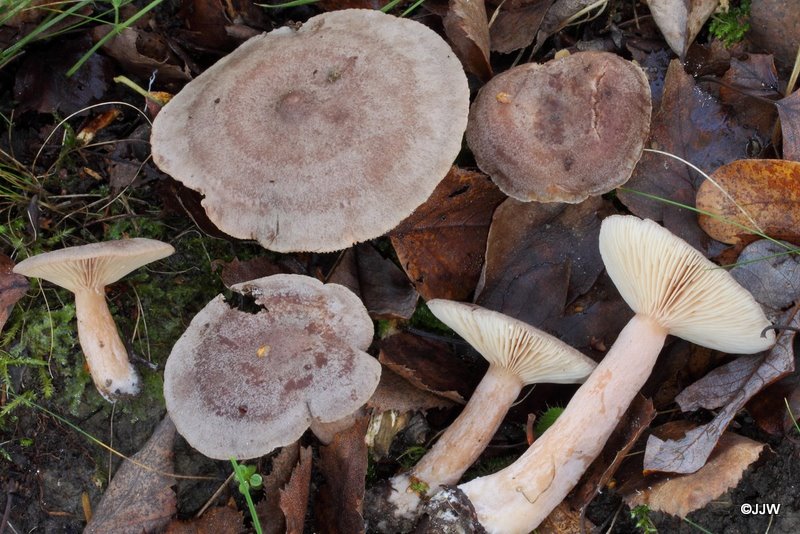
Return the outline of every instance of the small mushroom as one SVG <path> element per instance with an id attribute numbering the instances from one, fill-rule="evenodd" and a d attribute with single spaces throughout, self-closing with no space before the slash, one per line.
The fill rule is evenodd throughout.
<path id="1" fill-rule="evenodd" d="M 629 178 L 642 153 L 649 131 L 651 104 L 649 83 L 642 69 L 614 54 L 603 52 L 580 52 L 542 65 L 531 63 L 516 67 L 496 76 L 481 89 L 471 108 L 466 138 L 480 168 L 487 173 L 504 193 L 522 201 L 580 203 L 588 197 L 603 194 L 625 183 Z"/>
<path id="2" fill-rule="evenodd" d="M 525 385 L 540 383 L 574 383 L 584 381 L 596 366 L 595 362 L 561 341 L 525 323 L 497 312 L 474 305 L 435 298 L 427 303 L 434 315 L 468 341 L 491 365 L 460 415 L 411 471 L 394 477 L 391 482 L 392 490 L 387 500 L 394 506 L 393 515 L 399 518 L 414 519 L 421 496 L 435 494 L 440 486 L 455 484 L 482 452 Z M 422 489 L 418 492 L 409 488 L 413 483 L 421 483 Z"/>
<path id="3" fill-rule="evenodd" d="M 603 221 L 600 234 L 600 250 L 608 272 L 623 297 L 636 314 L 622 331 L 613 346 L 585 383 L 580 387 L 556 422 L 512 465 L 494 474 L 461 485 L 450 497 L 466 496 L 477 514 L 478 522 L 490 533 L 514 534 L 532 531 L 572 489 L 591 462 L 599 455 L 611 433 L 650 373 L 667 335 L 671 334 L 703 346 L 733 353 L 755 353 L 769 348 L 774 342 L 774 333 L 769 331 L 761 338 L 761 331 L 770 324 L 751 295 L 734 281 L 727 271 L 719 268 L 686 243 L 652 221 L 629 216 L 611 216 Z"/>
<path id="4" fill-rule="evenodd" d="M 465 73 L 449 45 L 425 25 L 372 10 L 348 9 L 313 16 L 297 30 L 283 28 L 254 37 L 185 86 L 160 112 L 154 123 L 151 141 L 154 161 L 163 170 L 204 196 L 203 205 L 212 222 L 232 236 L 259 241 L 265 248 L 282 252 L 339 250 L 388 232 L 424 202 L 447 173 L 459 151 L 468 113 L 469 91 Z"/>
<path id="5" fill-rule="evenodd" d="M 139 380 L 135 370 L 129 362 L 127 349 L 121 339 L 106 302 L 104 288 L 136 269 L 148 263 L 171 255 L 175 251 L 171 245 L 153 239 L 136 238 L 103 242 L 67 248 L 42 254 L 26 259 L 15 266 L 14 272 L 29 277 L 41 278 L 71 291 L 75 294 L 78 334 L 88 367 L 97 389 L 103 397 L 112 402 L 123 396 L 136 394 L 139 390 Z"/>
<path id="6" fill-rule="evenodd" d="M 313 278 L 296 275 L 275 275 L 231 286 L 231 290 L 254 299 L 260 310 L 250 313 L 233 308 L 219 295 L 199 312 L 173 348 L 166 365 L 164 377 L 164 393 L 167 409 L 181 435 L 196 449 L 208 457 L 217 459 L 258 457 L 297 440 L 311 424 L 335 422 L 347 417 L 366 402 L 377 386 L 380 375 L 380 363 L 364 351 L 372 341 L 373 325 L 363 305 L 354 294 L 342 286 L 322 283 Z"/>

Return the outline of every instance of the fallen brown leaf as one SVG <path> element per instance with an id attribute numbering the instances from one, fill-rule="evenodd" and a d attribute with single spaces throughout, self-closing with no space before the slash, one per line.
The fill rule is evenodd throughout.
<path id="1" fill-rule="evenodd" d="M 795 332 L 785 331 L 778 336 L 776 344 L 766 355 L 741 357 L 726 365 L 727 369 L 714 372 L 691 386 L 691 394 L 679 395 L 676 399 L 681 406 L 720 406 L 725 405 L 710 423 L 688 431 L 682 439 L 665 441 L 652 435 L 648 440 L 644 461 L 644 469 L 648 472 L 694 473 L 704 465 L 725 429 L 736 414 L 758 391 L 794 370 L 794 360 L 793 345 Z M 800 326 L 800 315 L 796 306 L 784 315 L 784 320 L 794 327 Z"/>
<path id="2" fill-rule="evenodd" d="M 400 412 L 423 411 L 435 408 L 446 408 L 451 407 L 456 403 L 452 400 L 421 389 L 413 385 L 408 381 L 389 369 L 384 367 L 381 374 L 379 385 L 367 404 L 378 413 L 390 410 Z"/>
<path id="3" fill-rule="evenodd" d="M 312 458 L 312 451 L 310 447 L 300 448 L 299 462 L 292 472 L 291 476 L 287 484 L 280 491 L 280 507 L 285 518 L 286 526 L 286 534 L 303 534 L 310 489 Z"/>
<path id="4" fill-rule="evenodd" d="M 366 430 L 370 420 L 369 416 L 364 416 L 347 430 L 338 434 L 331 444 L 320 447 L 319 469 L 326 482 L 320 487 L 315 510 L 318 532 L 325 534 L 356 534 L 365 532 L 362 506 L 364 497 L 367 466 L 367 448 L 365 440 Z"/>
<path id="5" fill-rule="evenodd" d="M 509 0 L 502 2 L 502 6 L 494 6 L 491 11 L 494 21 L 490 27 L 490 44 L 491 50 L 506 54 L 529 46 L 534 40 L 538 30 L 549 8 L 553 4 L 553 0 L 533 0 L 529 2 Z"/>
<path id="6" fill-rule="evenodd" d="M 800 161 L 800 90 L 796 90 L 794 93 L 776 103 L 780 119 L 783 139 L 783 158 L 787 160 Z"/>
<path id="7" fill-rule="evenodd" d="M 299 441 L 282 448 L 279 453 L 272 458 L 270 473 L 263 478 L 263 490 L 264 498 L 255 505 L 264 534 L 284 534 L 286 530 L 286 519 L 281 508 L 280 497 L 280 491 L 288 482 L 300 458 L 300 448 Z"/>
<path id="8" fill-rule="evenodd" d="M 533 50 L 538 50 L 544 43 L 547 38 L 556 33 L 565 27 L 577 17 L 580 17 L 579 13 L 583 12 L 587 8 L 596 3 L 595 0 L 556 0 L 548 9 L 543 19 L 536 35 L 536 44 Z"/>
<path id="9" fill-rule="evenodd" d="M 451 42 L 456 53 L 466 70 L 478 76 L 481 80 L 486 81 L 492 76 L 492 69 L 489 59 L 489 28 L 484 0 L 450 0 L 448 12 L 443 21 L 445 32 Z"/>
<path id="10" fill-rule="evenodd" d="M 111 481 L 84 532 L 101 534 L 112 532 L 122 534 L 138 534 L 162 531 L 177 512 L 177 500 L 172 487 L 175 483 L 175 478 L 162 474 L 174 471 L 172 448 L 177 431 L 169 416 L 165 416 L 143 448 L 129 460 L 125 460 Z"/>
<path id="11" fill-rule="evenodd" d="M 736 279 L 738 283 L 747 289 L 759 303 L 769 311 L 775 313 L 787 308 L 795 302 L 800 301 L 800 255 L 787 253 L 787 249 L 792 248 L 788 243 L 779 244 L 768 240 L 758 240 L 744 248 L 737 260 L 737 266 L 730 270 L 731 275 Z"/>
<path id="12" fill-rule="evenodd" d="M 26 277 L 13 273 L 14 262 L 7 256 L 0 254 L 0 330 L 1 332 L 16 302 L 23 297 L 29 288 L 29 284 Z"/>
<path id="13" fill-rule="evenodd" d="M 428 200 L 391 232 L 391 239 L 401 265 L 424 299 L 443 298 L 455 300 L 466 300 L 471 298 L 480 274 L 492 214 L 497 206 L 505 197 L 485 174 L 453 167 Z"/>
<path id="14" fill-rule="evenodd" d="M 765 445 L 742 436 L 726 432 L 719 437 L 718 445 L 705 465 L 695 473 L 673 477 L 653 483 L 638 491 L 625 496 L 626 503 L 631 507 L 646 504 L 653 510 L 663 512 L 683 518 L 690 513 L 703 507 L 729 489 L 738 485 L 746 468 L 758 458 Z"/>
<path id="15" fill-rule="evenodd" d="M 787 71 L 791 70 L 800 42 L 800 34 L 797 30 L 800 25 L 800 4 L 795 0 L 759 0 L 752 3 L 750 17 L 750 30 L 747 37 L 756 47 L 773 54 L 779 67 Z"/>
<path id="16" fill-rule="evenodd" d="M 772 56 L 764 54 L 748 54 L 746 58 L 742 60 L 735 58 L 730 58 L 730 67 L 722 78 L 727 85 L 720 86 L 719 92 L 722 103 L 732 108 L 732 114 L 736 116 L 738 124 L 755 129 L 764 139 L 770 138 L 777 117 L 775 106 L 771 103 L 751 97 L 759 97 L 763 99 L 776 100 L 781 97 L 778 77 Z"/>
<path id="17" fill-rule="evenodd" d="M 187 82 L 192 78 L 190 71 L 171 50 L 168 41 L 156 33 L 128 27 L 116 36 L 109 40 L 102 46 L 102 50 L 121 64 L 125 72 L 144 79 L 148 78 L 156 71 L 160 85 Z M 108 34 L 113 28 L 109 25 L 99 25 L 94 28 L 91 33 L 93 40 L 97 42 Z"/>
<path id="18" fill-rule="evenodd" d="M 242 514 L 235 508 L 235 503 L 231 500 L 230 504 L 226 506 L 214 507 L 207 511 L 199 518 L 193 519 L 186 521 L 173 521 L 168 527 L 164 534 L 240 534 L 245 532 Z"/>
<path id="19" fill-rule="evenodd" d="M 783 237 L 800 236 L 800 162 L 780 160 L 766 160 L 751 159 L 735 161 L 721 167 L 711 174 L 711 180 L 704 180 L 697 192 L 696 205 L 698 209 L 719 215 L 715 217 L 698 214 L 699 225 L 714 239 L 731 244 L 739 243 L 743 234 L 753 234 L 758 227 L 765 233 Z"/>
<path id="20" fill-rule="evenodd" d="M 685 58 L 687 50 L 705 23 L 712 14 L 719 4 L 719 0 L 654 0 L 647 0 L 652 16 L 670 47 L 681 59 Z"/>
<path id="21" fill-rule="evenodd" d="M 580 532 L 593 532 L 595 527 L 590 521 L 584 518 L 583 525 L 581 525 L 581 513 L 572 509 L 566 504 L 566 500 L 561 503 L 552 510 L 548 516 L 534 531 L 538 534 L 574 534 Z"/>

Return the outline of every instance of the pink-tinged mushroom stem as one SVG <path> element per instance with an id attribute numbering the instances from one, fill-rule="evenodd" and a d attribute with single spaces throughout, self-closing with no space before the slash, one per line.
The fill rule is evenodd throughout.
<path id="1" fill-rule="evenodd" d="M 119 335 L 116 325 L 110 313 L 102 288 L 83 288 L 75 290 L 76 312 L 79 340 L 91 375 L 98 390 L 104 398 L 112 402 L 119 397 L 139 393 L 139 379 L 134 369 L 129 362 L 127 350 Z"/>
<path id="2" fill-rule="evenodd" d="M 600 454 L 607 440 L 634 397 L 647 379 L 662 348 L 668 332 L 654 320 L 642 315 L 636 315 L 624 328 L 613 346 L 587 380 L 578 390 L 554 425 L 532 444 L 526 452 L 510 466 L 492 475 L 479 478 L 459 486 L 472 503 L 482 526 L 490 533 L 504 534 L 527 533 L 535 529 L 562 500 L 575 485 L 593 460 Z"/>

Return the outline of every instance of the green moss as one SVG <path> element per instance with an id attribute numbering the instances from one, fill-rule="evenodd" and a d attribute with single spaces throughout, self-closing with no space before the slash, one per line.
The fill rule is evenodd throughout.
<path id="1" fill-rule="evenodd" d="M 411 326 L 425 330 L 439 333 L 451 336 L 455 336 L 454 332 L 436 317 L 422 300 L 420 300 L 414 313 L 409 322 Z"/>
<path id="2" fill-rule="evenodd" d="M 738 7 L 732 8 L 725 13 L 719 13 L 714 15 L 711 20 L 709 26 L 709 31 L 711 35 L 722 42 L 728 48 L 743 40 L 750 27 L 749 21 L 751 4 L 750 0 L 742 0 Z"/>
<path id="3" fill-rule="evenodd" d="M 541 436 L 549 428 L 553 425 L 559 416 L 563 413 L 564 409 L 563 407 L 551 407 L 541 414 L 536 423 L 534 430 L 537 436 Z"/>

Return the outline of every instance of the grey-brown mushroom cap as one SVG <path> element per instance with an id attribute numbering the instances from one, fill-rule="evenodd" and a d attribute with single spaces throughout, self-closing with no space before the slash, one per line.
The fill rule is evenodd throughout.
<path id="1" fill-rule="evenodd" d="M 762 309 L 749 292 L 739 285 L 727 271 L 714 264 L 687 243 L 653 221 L 630 216 L 615 215 L 607 218 L 602 222 L 599 240 L 600 252 L 609 275 L 625 301 L 636 313 L 649 316 L 673 335 L 702 346 L 734 354 L 754 353 L 767 349 L 775 343 L 775 333 L 770 330 L 761 338 L 761 332 L 771 324 Z"/>
<path id="2" fill-rule="evenodd" d="M 480 168 L 487 173 L 504 193 L 522 201 L 579 203 L 589 197 L 603 194 L 625 183 L 629 178 L 642 153 L 649 130 L 652 104 L 649 84 L 645 73 L 635 64 L 607 52 L 580 52 L 542 64 L 527 64 L 516 67 L 496 76 L 481 89 L 471 108 L 466 138 Z"/>
<path id="3" fill-rule="evenodd" d="M 543 383 L 557 383 L 562 384 L 583 382 L 597 366 L 594 361 L 558 339 L 526 323 L 500 313 L 471 304 L 441 299 L 432 299 L 426 303 L 433 314 L 467 341 L 491 364 L 507 369 L 519 377 L 524 384 Z"/>
<path id="4" fill-rule="evenodd" d="M 314 299 L 308 301 L 309 317 L 302 322 L 293 304 L 284 309 L 274 306 L 251 314 L 233 308 L 219 296 L 198 313 L 174 347 L 167 361 L 164 377 L 164 392 L 167 408 L 179 431 L 194 448 L 209 457 L 218 459 L 258 457 L 298 439 L 313 422 L 332 422 L 344 418 L 365 404 L 376 388 L 380 377 L 380 365 L 377 360 L 340 336 L 339 328 L 319 320 L 311 309 L 320 304 Z"/>
<path id="5" fill-rule="evenodd" d="M 469 107 L 469 89 L 461 64 L 445 41 L 423 24 L 370 10 L 341 10 L 312 17 L 297 31 L 284 28 L 252 38 L 191 82 L 164 107 L 155 120 L 151 139 L 154 160 L 161 169 L 205 196 L 203 204 L 211 221 L 234 237 L 255 239 L 266 248 L 278 251 L 333 251 L 382 235 L 393 228 L 425 201 L 448 171 L 460 149 Z"/>
<path id="6" fill-rule="evenodd" d="M 41 278 L 74 292 L 78 289 L 98 289 L 115 282 L 136 269 L 153 261 L 164 258 L 174 253 L 174 248 L 169 244 L 156 240 L 144 238 L 134 238 L 94 243 L 61 249 L 33 256 L 17 264 L 14 268 L 14 272 L 29 277 Z"/>

